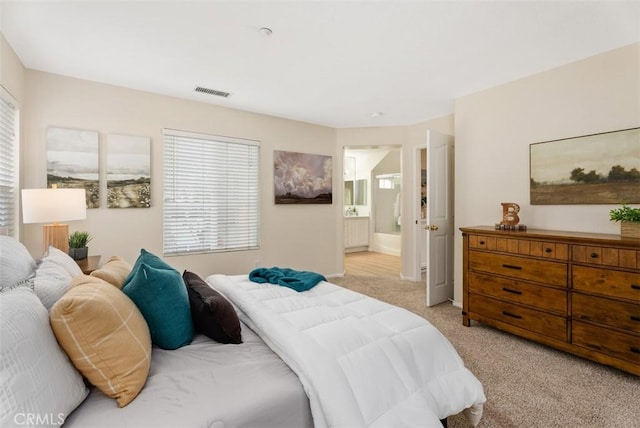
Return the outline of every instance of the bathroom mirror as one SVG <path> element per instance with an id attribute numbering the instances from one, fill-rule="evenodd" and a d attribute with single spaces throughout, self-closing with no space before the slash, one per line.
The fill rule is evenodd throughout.
<path id="1" fill-rule="evenodd" d="M 361 179 L 359 180 L 352 180 L 344 181 L 344 206 L 361 205 L 367 205 L 367 179 Z"/>
<path id="2" fill-rule="evenodd" d="M 357 205 L 367 205 L 367 179 L 357 179 L 356 168 L 356 158 L 352 156 L 344 156 L 344 163 L 343 179 L 344 183 L 344 195 L 343 204 L 347 207 Z"/>
<path id="3" fill-rule="evenodd" d="M 360 179 L 355 181 L 354 190 L 354 205 L 367 205 L 367 179 Z"/>
<path id="4" fill-rule="evenodd" d="M 344 181 L 344 202 L 343 202 L 345 206 L 350 206 L 354 204 L 354 191 L 353 180 L 347 180 L 349 181 Z"/>

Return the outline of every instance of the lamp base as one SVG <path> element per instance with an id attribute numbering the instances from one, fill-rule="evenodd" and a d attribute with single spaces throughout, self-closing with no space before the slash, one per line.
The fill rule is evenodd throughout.
<path id="1" fill-rule="evenodd" d="M 68 224 L 50 224 L 43 226 L 43 252 L 47 253 L 46 252 L 50 244 L 55 247 L 68 254 L 69 249 L 68 238 L 69 235 L 68 230 Z"/>

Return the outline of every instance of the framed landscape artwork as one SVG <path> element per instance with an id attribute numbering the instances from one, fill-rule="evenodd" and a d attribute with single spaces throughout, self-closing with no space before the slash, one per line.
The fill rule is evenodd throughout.
<path id="1" fill-rule="evenodd" d="M 150 188 L 151 181 L 150 168 L 150 154 L 151 138 L 143 137 L 109 134 L 107 138 L 106 163 L 107 173 L 107 208 L 150 208 L 151 197 Z"/>
<path id="2" fill-rule="evenodd" d="M 281 151 L 275 150 L 274 155 L 274 182 L 275 204 L 332 204 L 332 157 L 330 156 Z"/>
<path id="3" fill-rule="evenodd" d="M 640 127 L 623 130 L 532 144 L 530 146 L 530 204 L 535 205 L 586 204 L 633 204 L 640 203 Z"/>
<path id="4" fill-rule="evenodd" d="M 51 188 L 54 184 L 59 188 L 85 188 L 88 208 L 98 208 L 100 204 L 99 195 L 99 135 L 97 131 L 80 130 L 49 127 L 46 135 L 47 147 L 47 187 Z"/>

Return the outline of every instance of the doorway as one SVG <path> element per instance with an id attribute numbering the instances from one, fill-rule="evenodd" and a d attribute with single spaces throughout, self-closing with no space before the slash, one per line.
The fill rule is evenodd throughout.
<path id="1" fill-rule="evenodd" d="M 402 172 L 401 167 L 401 146 L 397 146 L 357 147 L 345 147 L 343 152 L 344 158 L 343 184 L 344 188 L 343 212 L 344 218 L 344 255 L 356 252 L 371 252 L 401 257 L 401 230 L 402 226 L 401 197 Z M 394 275 L 401 275 L 401 269 L 398 268 Z"/>

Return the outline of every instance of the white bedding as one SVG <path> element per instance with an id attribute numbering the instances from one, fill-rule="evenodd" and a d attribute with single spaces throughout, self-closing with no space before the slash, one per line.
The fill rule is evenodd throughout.
<path id="1" fill-rule="evenodd" d="M 307 397 L 297 377 L 267 345 L 246 326 L 242 324 L 242 335 L 243 343 L 238 345 L 217 343 L 202 335 L 197 335 L 191 344 L 175 350 L 164 350 L 153 347 L 151 370 L 145 386 L 138 396 L 124 408 L 119 408 L 115 400 L 108 397 L 94 387 L 80 407 L 73 411 L 64 424 L 64 428 L 158 428 L 163 427 L 216 428 L 265 427 L 278 428 L 311 428 L 313 424 Z"/>
<path id="2" fill-rule="evenodd" d="M 297 374 L 309 398 L 315 427 L 441 427 L 439 420 L 473 407 L 471 422 L 476 425 L 482 413 L 482 404 L 486 401 L 482 386 L 472 373 L 466 369 L 461 359 L 449 341 L 431 324 L 413 313 L 327 282 L 321 282 L 310 290 L 300 293 L 288 288 L 270 284 L 259 284 L 249 281 L 247 275 L 230 276 L 212 275 L 207 278 L 208 283 L 231 300 L 237 308 L 242 321 L 251 327 Z"/>

